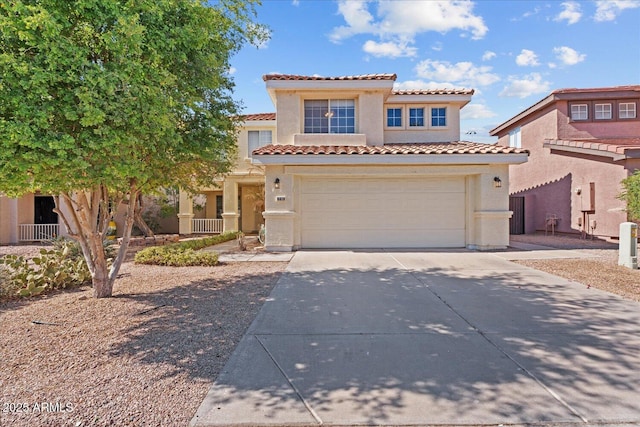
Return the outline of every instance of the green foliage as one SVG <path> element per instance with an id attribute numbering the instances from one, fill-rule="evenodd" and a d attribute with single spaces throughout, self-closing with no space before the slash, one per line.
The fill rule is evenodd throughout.
<path id="1" fill-rule="evenodd" d="M 195 0 L 139 0 L 132 2 L 105 0 L 31 1 L 0 2 L 0 136 L 4 148 L 0 152 L 0 190 L 15 195 L 38 189 L 51 194 L 92 188 L 98 183 L 112 190 L 127 191 L 131 178 L 135 179 L 143 192 L 168 184 L 190 187 L 211 182 L 233 164 L 239 104 L 232 99 L 233 80 L 229 73 L 229 59 L 247 42 L 261 43 L 267 35 L 264 28 L 252 22 L 255 13 L 253 0 L 226 0 L 211 6 Z"/>
<path id="2" fill-rule="evenodd" d="M 134 261 L 139 264 L 148 264 L 166 266 L 213 266 L 217 264 L 218 260 L 218 254 L 211 252 L 197 252 L 192 249 L 173 246 L 160 246 L 147 248 L 137 253 Z"/>
<path id="3" fill-rule="evenodd" d="M 164 246 L 151 247 L 143 249 L 136 254 L 135 258 L 135 262 L 139 264 L 147 264 L 167 266 L 212 266 L 217 264 L 218 260 L 218 254 L 213 252 L 196 252 L 200 249 L 237 238 L 237 232 L 228 232 L 220 235 L 199 239 L 190 240 Z"/>
<path id="4" fill-rule="evenodd" d="M 82 285 L 91 281 L 91 275 L 77 243 L 67 240 L 56 240 L 52 249 L 41 249 L 39 255 L 29 260 L 22 256 L 8 255 L 0 259 L 1 269 L 5 277 L 0 283 L 1 287 L 0 296 L 4 297 L 11 296 L 27 296 L 38 295 L 46 291 Z"/>
<path id="5" fill-rule="evenodd" d="M 228 172 L 235 162 L 237 132 L 240 119 L 240 103 L 232 98 L 234 83 L 229 71 L 231 57 L 247 43 L 260 44 L 269 37 L 266 28 L 254 22 L 256 0 L 222 0 L 209 3 L 201 0 L 147 0 L 125 1 L 103 0 L 0 0 L 0 183 L 0 192 L 15 197 L 38 190 L 46 194 L 60 195 L 66 207 L 59 212 L 71 235 L 81 243 L 86 261 L 93 271 L 94 296 L 110 297 L 117 273 L 126 252 L 126 243 L 109 270 L 103 257 L 99 215 L 108 207 L 108 195 L 118 194 L 132 202 L 141 194 L 147 194 L 170 184 L 194 193 L 197 188 L 213 186 L 221 174 Z M 127 214 L 125 237 L 129 236 L 135 212 L 132 208 Z"/>
<path id="6" fill-rule="evenodd" d="M 640 221 L 640 170 L 637 170 L 630 176 L 621 182 L 624 188 L 623 192 L 619 196 L 619 198 L 625 201 L 627 205 L 628 216 L 630 220 Z"/>

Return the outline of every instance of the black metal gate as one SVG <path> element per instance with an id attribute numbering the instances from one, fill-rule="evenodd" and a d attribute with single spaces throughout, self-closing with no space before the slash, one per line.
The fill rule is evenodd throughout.
<path id="1" fill-rule="evenodd" d="M 510 234 L 516 235 L 525 233 L 525 198 L 521 196 L 511 196 L 509 199 L 509 209 L 513 212 L 512 216 L 509 221 Z"/>

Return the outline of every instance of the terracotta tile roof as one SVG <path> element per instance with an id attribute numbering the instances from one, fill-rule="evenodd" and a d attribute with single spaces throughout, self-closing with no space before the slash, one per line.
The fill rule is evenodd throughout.
<path id="1" fill-rule="evenodd" d="M 276 120 L 276 113 L 271 112 L 273 113 L 259 113 L 242 115 L 241 118 L 244 121 L 271 121 Z"/>
<path id="2" fill-rule="evenodd" d="M 626 85 L 622 86 L 603 87 L 595 88 L 565 88 L 554 90 L 551 94 L 559 94 L 582 93 L 602 93 L 618 91 L 640 91 L 640 85 Z"/>
<path id="3" fill-rule="evenodd" d="M 397 90 L 393 90 L 392 93 L 394 95 L 474 95 L 474 89 L 466 89 L 419 89 Z"/>
<path id="4" fill-rule="evenodd" d="M 408 143 L 386 144 L 382 146 L 356 146 L 334 145 L 307 146 L 289 145 L 267 145 L 253 151 L 252 155 L 429 155 L 452 154 L 528 154 L 528 150 L 520 149 L 492 144 L 487 144 L 461 141 L 444 143 Z"/>
<path id="5" fill-rule="evenodd" d="M 554 139 L 545 140 L 546 145 L 554 147 L 567 147 L 598 151 L 615 154 L 624 155 L 631 150 L 636 150 L 640 151 L 640 138 L 618 138 L 614 139 L 601 139 L 579 140 L 552 140 Z"/>
<path id="6" fill-rule="evenodd" d="M 279 74 L 268 74 L 263 76 L 263 81 L 278 80 L 299 80 L 297 81 L 306 80 L 380 80 L 390 80 L 395 81 L 397 77 L 396 74 L 370 74 L 347 76 L 328 77 L 322 76 L 305 76 L 301 75 Z"/>

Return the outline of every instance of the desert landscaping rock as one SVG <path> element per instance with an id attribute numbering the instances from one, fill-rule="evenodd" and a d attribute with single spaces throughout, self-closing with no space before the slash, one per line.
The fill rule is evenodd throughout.
<path id="1" fill-rule="evenodd" d="M 0 425 L 24 426 L 187 425 L 203 398 L 286 266 L 286 263 L 228 263 L 214 267 L 182 268 L 139 266 L 130 262 L 124 264 L 112 299 L 93 300 L 90 287 L 54 293 L 38 298 L 0 303 L 0 361 Z"/>

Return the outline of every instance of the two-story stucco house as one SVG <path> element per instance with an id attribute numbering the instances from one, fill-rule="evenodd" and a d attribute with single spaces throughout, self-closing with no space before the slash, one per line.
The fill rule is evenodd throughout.
<path id="1" fill-rule="evenodd" d="M 581 233 L 606 237 L 618 237 L 620 223 L 627 221 L 624 202 L 617 198 L 622 190 L 621 181 L 640 168 L 640 118 L 637 111 L 640 106 L 640 86 L 630 86 L 556 90 L 540 101 L 493 129 L 490 134 L 498 137 L 499 145 L 524 148 L 531 153 L 528 163 L 512 166 L 510 172 L 510 188 L 512 209 L 515 213 L 511 223 L 513 233 L 530 233 L 542 230 L 549 230 L 552 223 L 556 231 L 570 233 Z"/>
<path id="2" fill-rule="evenodd" d="M 216 195 L 221 204 L 223 229 L 254 231 L 264 217 L 266 229 L 266 250 L 288 251 L 304 248 L 388 248 L 465 247 L 479 249 L 503 248 L 509 244 L 509 215 L 508 195 L 509 165 L 527 162 L 528 152 L 519 148 L 459 141 L 461 108 L 471 101 L 473 90 L 394 90 L 395 74 L 325 77 L 273 74 L 263 76 L 268 92 L 276 108 L 276 114 L 248 115 L 240 135 L 238 168 L 224 180 Z M 191 200 L 183 193 L 180 206 L 180 233 L 187 234 L 197 232 Z M 264 206 L 257 202 L 256 191 L 264 191 Z"/>

